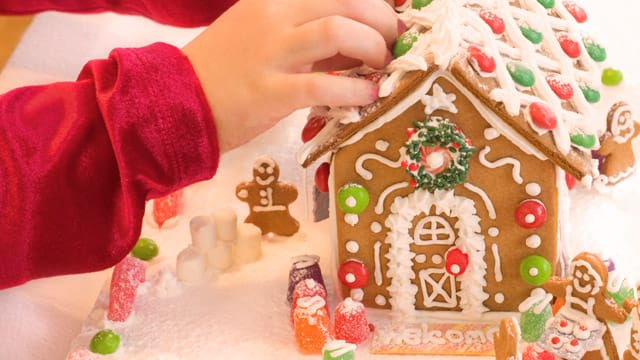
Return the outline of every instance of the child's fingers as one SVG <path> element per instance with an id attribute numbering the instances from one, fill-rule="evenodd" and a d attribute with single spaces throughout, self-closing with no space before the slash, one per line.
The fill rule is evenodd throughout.
<path id="1" fill-rule="evenodd" d="M 293 108 L 303 108 L 318 105 L 341 106 L 357 106 L 369 104 L 378 98 L 378 86 L 370 81 L 354 78 L 344 77 L 322 73 L 308 73 L 304 74 L 281 75 L 282 77 L 273 90 L 275 95 L 280 98 L 287 99 L 290 104 Z"/>
<path id="2" fill-rule="evenodd" d="M 295 29 L 282 43 L 282 53 L 288 55 L 282 59 L 291 67 L 296 68 L 334 57 L 339 54 L 352 59 L 357 59 L 374 68 L 383 68 L 391 59 L 391 55 L 382 36 L 374 29 L 366 25 L 347 18 L 336 16 L 330 16 L 309 22 Z"/>
<path id="3" fill-rule="evenodd" d="M 294 21 L 294 25 L 301 25 L 321 18 L 333 16 L 343 16 L 368 25 L 378 31 L 383 37 L 388 45 L 392 45 L 396 40 L 398 36 L 398 19 L 394 10 L 384 0 L 327 0 L 323 1 L 313 0 L 298 0 L 290 2 L 292 18 Z"/>
<path id="4" fill-rule="evenodd" d="M 346 57 L 340 54 L 330 58 L 315 62 L 311 67 L 311 71 L 319 71 L 323 72 L 330 71 L 337 71 L 351 69 L 362 65 L 362 61 Z"/>

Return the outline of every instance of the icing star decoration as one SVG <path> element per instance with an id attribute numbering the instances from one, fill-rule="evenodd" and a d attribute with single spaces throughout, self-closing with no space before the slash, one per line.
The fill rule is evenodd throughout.
<path id="1" fill-rule="evenodd" d="M 445 110 L 451 113 L 456 113 L 458 112 L 457 108 L 454 103 L 456 99 L 456 94 L 447 94 L 438 84 L 434 84 L 432 88 L 432 95 L 425 94 L 421 100 L 425 107 L 425 114 L 429 115 L 438 110 Z"/>

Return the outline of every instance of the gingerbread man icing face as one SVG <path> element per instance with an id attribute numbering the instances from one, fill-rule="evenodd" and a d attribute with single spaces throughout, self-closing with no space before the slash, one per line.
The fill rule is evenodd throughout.
<path id="1" fill-rule="evenodd" d="M 611 113 L 609 117 L 609 128 L 614 137 L 614 141 L 618 143 L 625 143 L 634 135 L 634 122 L 632 118 L 632 113 L 629 105 L 622 103 L 618 103 L 612 107 Z"/>
<path id="2" fill-rule="evenodd" d="M 253 176 L 256 182 L 260 185 L 264 186 L 269 185 L 273 183 L 278 180 L 279 176 L 279 169 L 273 159 L 266 157 L 261 157 L 255 162 L 253 172 Z"/>
<path id="3" fill-rule="evenodd" d="M 572 269 L 571 273 L 573 274 L 573 286 L 575 291 L 581 294 L 590 295 L 594 295 L 600 292 L 604 283 L 601 275 L 597 273 L 591 265 L 584 260 L 575 260 L 571 265 Z"/>

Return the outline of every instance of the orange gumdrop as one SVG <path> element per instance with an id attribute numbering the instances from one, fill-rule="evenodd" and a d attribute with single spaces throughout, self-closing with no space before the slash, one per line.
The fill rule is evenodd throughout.
<path id="1" fill-rule="evenodd" d="M 565 303 L 564 299 L 556 298 L 555 302 L 552 305 L 552 311 L 554 316 L 555 316 Z"/>
<path id="2" fill-rule="evenodd" d="M 299 351 L 304 354 L 322 354 L 322 350 L 325 343 L 329 340 L 333 338 L 333 329 L 326 308 L 326 302 L 321 296 L 315 296 L 311 297 L 303 297 L 298 299 L 296 305 L 293 316 L 295 336 L 296 343 Z"/>

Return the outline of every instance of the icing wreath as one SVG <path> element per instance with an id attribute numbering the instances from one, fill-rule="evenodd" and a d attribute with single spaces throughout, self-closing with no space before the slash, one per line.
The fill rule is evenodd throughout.
<path id="1" fill-rule="evenodd" d="M 426 189 L 431 192 L 438 190 L 447 190 L 452 189 L 454 185 L 464 183 L 469 170 L 468 160 L 476 150 L 458 127 L 447 119 L 433 116 L 422 122 L 415 120 L 413 128 L 406 129 L 408 139 L 405 145 L 405 160 L 401 163 L 412 179 L 411 184 L 417 188 Z"/>

